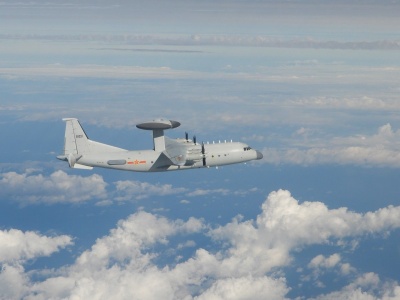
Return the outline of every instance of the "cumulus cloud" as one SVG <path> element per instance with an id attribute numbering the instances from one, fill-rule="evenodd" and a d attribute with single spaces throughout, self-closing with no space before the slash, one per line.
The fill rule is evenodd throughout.
<path id="1" fill-rule="evenodd" d="M 44 236 L 32 231 L 23 232 L 16 229 L 0 230 L 0 299 L 21 299 L 24 294 L 28 293 L 32 285 L 29 278 L 24 269 L 23 265 L 28 260 L 35 259 L 44 256 L 48 256 L 64 248 L 73 244 L 71 237 L 65 235 L 52 237 Z"/>
<path id="2" fill-rule="evenodd" d="M 71 266 L 64 267 L 62 272 L 34 284 L 28 275 L 14 270 L 20 277 L 20 285 L 10 287 L 12 293 L 29 297 L 35 295 L 35 299 L 85 298 L 158 299 L 285 299 L 291 289 L 284 276 L 283 268 L 289 265 L 295 258 L 294 254 L 311 245 L 330 244 L 342 249 L 346 246 L 342 239 L 366 237 L 371 233 L 382 234 L 400 227 L 400 207 L 391 206 L 363 214 L 352 212 L 345 208 L 330 209 L 320 202 L 307 202 L 299 203 L 288 191 L 281 190 L 271 193 L 261 207 L 262 211 L 254 220 L 244 220 L 239 216 L 227 224 L 212 228 L 201 220 L 192 217 L 186 221 L 174 220 L 141 211 L 119 221 L 117 227 L 107 235 L 98 239 L 92 247 L 81 254 Z M 377 274 L 371 273 L 359 274 L 340 290 L 328 294 L 320 295 L 319 299 L 351 299 L 357 296 L 363 296 L 375 298 L 379 296 L 395 299 L 392 295 L 399 295 L 400 287 L 397 282 L 386 282 L 381 280 Z M 309 262 L 308 267 L 313 270 L 339 268 L 342 264 L 342 253 L 335 253 L 330 256 L 317 255 Z M 194 237 L 199 234 L 210 238 L 215 247 L 204 248 L 198 247 Z M 194 250 L 190 256 L 182 254 L 189 249 Z M 164 263 L 171 254 L 176 256 L 169 259 L 170 263 Z M 352 250 L 348 248 L 344 253 Z"/>
<path id="3" fill-rule="evenodd" d="M 322 256 L 324 255 L 319 255 L 313 258 L 311 261 L 308 266 L 310 268 L 322 268 L 320 267 L 327 268 L 331 268 L 335 266 L 340 262 L 341 258 L 339 254 L 335 253 L 328 257 Z"/>
<path id="4" fill-rule="evenodd" d="M 262 212 L 255 221 L 240 222 L 236 220 L 229 224 L 213 230 L 210 234 L 215 239 L 230 243 L 232 247 L 228 248 L 225 260 L 227 272 L 243 274 L 250 271 L 254 274 L 263 274 L 278 266 L 288 265 L 291 261 L 290 251 L 295 248 L 303 247 L 314 244 L 324 244 L 335 241 L 342 244 L 342 240 L 348 237 L 358 236 L 373 232 L 379 232 L 388 228 L 398 228 L 400 224 L 395 218 L 400 215 L 400 207 L 393 207 L 383 208 L 375 212 L 371 212 L 364 215 L 349 211 L 345 208 L 334 209 L 330 210 L 321 202 L 305 202 L 300 204 L 286 191 L 278 191 L 270 194 L 267 200 L 262 206 Z"/>
<path id="5" fill-rule="evenodd" d="M 372 300 L 376 299 L 395 300 L 400 298 L 400 285 L 395 282 L 385 282 L 380 279 L 378 275 L 372 272 L 362 274 L 358 277 L 352 282 L 339 291 L 337 291 L 327 294 L 319 296 L 313 299 L 317 300 L 340 299 L 359 299 Z"/>
<path id="6" fill-rule="evenodd" d="M 68 236 L 60 236 L 52 237 L 44 236 L 32 231 L 23 232 L 16 229 L 6 230 L 0 231 L 0 263 L 10 263 L 20 261 L 24 261 L 41 256 L 48 256 L 62 248 L 72 244 L 72 238 Z"/>
<path id="7" fill-rule="evenodd" d="M 228 278 L 216 281 L 213 285 L 199 296 L 193 298 L 198 300 L 203 299 L 248 299 L 261 300 L 268 299 L 275 300 L 285 299 L 285 295 L 288 293 L 289 289 L 286 285 L 286 282 L 282 278 L 276 279 L 266 276 L 253 278 L 251 275 L 247 277 L 233 278 Z"/>
<path id="8" fill-rule="evenodd" d="M 33 174 L 29 170 L 22 173 L 11 172 L 0 174 L 0 195 L 2 199 L 8 199 L 19 202 L 23 205 L 43 203 L 49 204 L 60 203 L 78 203 L 94 199 L 102 199 L 107 196 L 106 189 L 107 184 L 102 177 L 96 174 L 86 177 L 75 175 L 70 175 L 60 170 L 54 172 L 48 176 L 40 174 Z"/>
<path id="9" fill-rule="evenodd" d="M 323 140 L 313 140 L 307 139 L 307 143 L 311 145 L 308 148 L 306 145 L 296 148 L 291 147 L 281 149 L 273 148 L 263 148 L 264 158 L 262 162 L 278 164 L 283 163 L 303 165 L 330 164 L 347 164 L 369 166 L 400 167 L 400 130 L 395 131 L 389 123 L 380 127 L 375 135 L 360 135 L 348 137 L 337 137 L 327 141 Z"/>
<path id="10" fill-rule="evenodd" d="M 325 286 L 320 279 L 324 274 L 331 272 L 335 272 L 335 276 L 340 276 L 338 275 L 347 276 L 357 273 L 357 270 L 348 263 L 343 263 L 341 255 L 339 253 L 335 253 L 327 257 L 321 254 L 314 257 L 310 262 L 307 267 L 312 270 L 311 276 L 305 276 L 301 279 L 304 281 L 310 281 L 314 282 L 316 286 L 321 287 L 325 287 Z"/>

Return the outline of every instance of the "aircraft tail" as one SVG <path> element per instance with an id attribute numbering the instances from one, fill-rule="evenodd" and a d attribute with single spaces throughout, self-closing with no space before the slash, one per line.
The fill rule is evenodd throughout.
<path id="1" fill-rule="evenodd" d="M 62 120 L 66 122 L 65 137 L 64 151 L 64 155 L 74 154 L 75 155 L 81 155 L 90 152 L 89 141 L 87 136 L 79 122 L 78 119 L 72 118 L 65 118 Z"/>
<path id="2" fill-rule="evenodd" d="M 56 157 L 61 160 L 68 161 L 70 168 L 92 169 L 92 167 L 79 164 L 78 161 L 82 156 L 92 154 L 105 152 L 109 152 L 124 151 L 123 149 L 108 145 L 96 142 L 89 139 L 79 122 L 77 118 L 65 118 L 62 120 L 66 122 L 65 134 L 64 149 L 64 154 Z"/>
<path id="3" fill-rule="evenodd" d="M 63 155 L 57 156 L 58 159 L 68 161 L 70 168 L 79 168 L 92 169 L 92 167 L 89 167 L 78 164 L 77 161 L 85 154 L 90 153 L 90 147 L 89 140 L 87 136 L 79 122 L 77 118 L 65 118 L 62 120 L 66 122 L 65 134 L 64 147 L 64 151 Z"/>

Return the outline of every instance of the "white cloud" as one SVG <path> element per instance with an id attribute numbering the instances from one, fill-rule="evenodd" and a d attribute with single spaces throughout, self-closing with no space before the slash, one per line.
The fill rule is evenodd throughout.
<path id="1" fill-rule="evenodd" d="M 384 110 L 382 111 L 399 110 L 400 108 L 400 104 L 395 97 L 391 98 L 390 96 L 386 95 L 384 99 L 382 96 L 375 97 L 370 95 L 366 96 L 342 97 L 329 97 L 323 96 L 317 97 L 313 97 L 301 99 L 294 99 L 288 102 L 297 107 L 307 107 L 317 109 L 338 109 L 361 110 Z M 352 77 L 356 77 L 362 73 L 360 69 L 358 73 L 351 76 Z M 385 78 L 389 76 L 384 76 L 386 83 L 390 82 L 391 78 Z M 350 80 L 350 75 L 349 74 L 345 76 L 346 80 Z M 386 70 L 382 69 L 382 74 L 384 74 Z M 378 71 L 376 68 L 374 71 Z M 400 69 L 396 70 L 400 72 Z M 355 78 L 351 80 L 357 80 Z"/>
<path id="2" fill-rule="evenodd" d="M 191 240 L 189 240 L 184 243 L 178 244 L 177 249 L 181 249 L 189 247 L 195 247 L 196 245 L 195 241 Z"/>
<path id="3" fill-rule="evenodd" d="M 186 222 L 179 220 L 172 222 L 163 217 L 159 217 L 145 212 L 140 212 L 131 216 L 126 220 L 119 221 L 117 228 L 112 230 L 109 236 L 97 240 L 91 250 L 86 251 L 78 258 L 76 266 L 78 269 L 85 268 L 94 271 L 109 267 L 110 261 L 125 264 L 131 264 L 136 268 L 140 269 L 149 265 L 151 259 L 156 254 L 141 254 L 143 250 L 157 243 L 167 244 L 167 236 L 174 235 L 180 233 L 190 233 L 200 231 L 203 227 L 202 222 L 197 219 L 191 218 Z"/>
<path id="4" fill-rule="evenodd" d="M 18 261 L 25 261 L 40 256 L 48 256 L 62 248 L 72 244 L 72 238 L 64 235 L 62 236 L 50 237 L 41 235 L 35 232 L 29 231 L 25 232 L 15 229 L 0 231 L 0 263 L 10 263 Z"/>
<path id="5" fill-rule="evenodd" d="M 303 280 L 308 281 L 312 279 L 316 286 L 325 287 L 325 284 L 321 281 L 320 277 L 329 272 L 336 272 L 335 276 L 341 275 L 346 276 L 357 273 L 357 270 L 348 263 L 343 263 L 341 255 L 339 253 L 335 253 L 327 257 L 321 254 L 313 258 L 308 265 L 308 268 L 312 270 L 312 276 L 304 276 Z"/>
<path id="6" fill-rule="evenodd" d="M 201 220 L 193 218 L 186 221 L 169 219 L 141 211 L 119 222 L 116 228 L 107 235 L 98 239 L 94 245 L 79 256 L 73 265 L 64 267 L 57 275 L 51 275 L 45 280 L 31 284 L 28 274 L 9 269 L 19 275 L 20 287 L 14 292 L 35 299 L 61 298 L 94 299 L 104 298 L 155 299 L 165 298 L 184 299 L 284 299 L 290 289 L 281 271 L 294 260 L 293 253 L 300 251 L 310 245 L 327 244 L 352 252 L 351 245 L 347 248 L 343 240 L 369 236 L 370 233 L 381 234 L 400 227 L 400 207 L 391 206 L 363 214 L 349 211 L 345 208 L 329 209 L 321 202 L 306 202 L 300 203 L 290 195 L 288 191 L 279 190 L 270 194 L 262 206 L 262 211 L 255 220 L 243 220 L 239 216 L 227 224 L 211 229 Z M 393 295 L 399 295 L 400 287 L 396 282 L 388 283 L 380 280 L 377 274 L 367 273 L 358 276 L 344 288 L 331 294 L 321 295 L 319 299 L 352 299 L 358 296 L 374 299 L 381 295 L 394 300 Z M 353 275 L 357 271 L 349 265 L 342 263 L 342 253 L 336 253 L 330 256 L 319 255 L 313 258 L 309 264 L 310 269 L 343 269 L 349 271 L 336 273 L 346 277 L 350 271 Z M 216 251 L 197 248 L 187 259 L 179 252 L 196 247 L 197 243 L 193 237 L 199 234 L 210 237 L 217 247 Z M 175 254 L 176 258 L 170 257 L 171 264 L 158 263 Z M 315 272 L 315 280 L 324 286 Z M 176 242 L 176 236 L 182 237 Z"/>
<path id="7" fill-rule="evenodd" d="M 192 192 L 187 193 L 187 196 L 191 197 L 202 196 L 217 194 L 223 195 L 227 195 L 231 192 L 227 189 L 222 189 L 222 188 L 220 189 L 197 189 Z"/>
<path id="8" fill-rule="evenodd" d="M 126 201 L 134 199 L 142 199 L 147 198 L 151 196 L 162 196 L 185 193 L 188 190 L 185 188 L 175 188 L 169 184 L 153 184 L 145 182 L 135 181 L 130 181 L 119 181 L 115 182 L 116 190 L 118 195 L 115 199 L 118 201 Z"/>
<path id="9" fill-rule="evenodd" d="M 23 232 L 16 229 L 0 230 L 0 299 L 21 299 L 24 294 L 28 293 L 32 285 L 29 276 L 25 271 L 23 265 L 28 260 L 44 256 L 49 256 L 63 248 L 73 244 L 71 237 L 65 235 L 52 237 L 44 236 L 32 231 Z"/>
<path id="10" fill-rule="evenodd" d="M 339 254 L 335 253 L 328 257 L 322 256 L 324 255 L 319 255 L 313 258 L 310 262 L 308 266 L 310 268 L 331 268 L 337 265 L 341 260 L 341 258 Z"/>
<path id="11" fill-rule="evenodd" d="M 289 290 L 284 279 L 275 279 L 267 276 L 263 276 L 254 278 L 251 276 L 246 277 L 221 279 L 214 282 L 210 288 L 205 291 L 199 296 L 193 298 L 198 300 L 205 299 L 203 300 L 213 299 L 217 300 L 228 299 L 258 299 L 262 300 L 269 299 L 284 299 Z"/>
<path id="12" fill-rule="evenodd" d="M 221 188 L 217 189 L 196 189 L 190 192 L 187 188 L 179 187 L 174 187 L 170 184 L 154 184 L 146 182 L 136 181 L 131 181 L 127 180 L 125 181 L 119 181 L 115 182 L 116 191 L 117 195 L 115 198 L 116 201 L 123 201 L 138 200 L 148 198 L 152 196 L 159 196 L 176 195 L 183 194 L 188 197 L 192 197 L 209 196 L 218 195 L 227 196 L 233 194 L 233 195 L 244 196 L 250 193 L 254 193 L 258 190 L 256 188 L 252 188 L 248 190 L 230 190 Z M 182 204 L 187 204 L 190 202 L 186 199 L 181 201 Z M 108 202 L 105 204 L 109 204 Z"/>
<path id="13" fill-rule="evenodd" d="M 334 292 L 316 297 L 315 300 L 344 299 L 354 300 L 358 299 L 373 300 L 377 299 L 394 300 L 400 299 L 400 285 L 395 282 L 383 282 L 377 274 L 371 272 L 369 273 L 362 274 L 348 285 L 343 288 L 339 291 Z"/>
<path id="14" fill-rule="evenodd" d="M 29 287 L 30 285 L 29 278 L 25 272 L 24 268 L 18 264 L 10 265 L 4 264 L 6 265 L 2 265 L 2 269 L 0 271 L 0 299 L 22 299 L 22 297 L 25 293 L 29 293 Z"/>
<path id="15" fill-rule="evenodd" d="M 395 219 L 400 217 L 400 207 L 393 207 L 383 208 L 375 212 L 371 212 L 364 215 L 349 211 L 345 208 L 334 209 L 330 210 L 321 202 L 305 202 L 301 204 L 291 196 L 288 191 L 282 191 L 272 192 L 262 206 L 262 213 L 258 216 L 256 221 L 239 222 L 238 220 L 216 229 L 209 234 L 215 239 L 229 243 L 231 247 L 227 249 L 226 256 L 222 262 L 225 272 L 231 274 L 245 274 L 249 272 L 260 275 L 270 271 L 275 267 L 287 265 L 291 262 L 292 258 L 290 254 L 292 250 L 315 244 L 325 244 L 337 241 L 343 246 L 342 238 L 353 237 L 400 227 L 400 221 Z"/>
<path id="16" fill-rule="evenodd" d="M 365 135 L 361 135 L 346 137 L 337 137 L 330 140 L 308 139 L 304 141 L 295 142 L 302 147 L 295 148 L 291 147 L 278 149 L 278 148 L 263 148 L 264 159 L 261 162 L 278 164 L 283 163 L 305 165 L 328 164 L 348 164 L 366 166 L 400 167 L 400 130 L 394 131 L 389 123 L 380 127 L 376 134 L 369 136 Z"/>
<path id="17" fill-rule="evenodd" d="M 38 170 L 34 169 L 26 169 L 23 173 L 12 172 L 8 172 L 0 174 L 0 196 L 4 199 L 9 199 L 17 202 L 23 205 L 29 205 L 42 203 L 46 204 L 65 203 L 80 203 L 94 199 L 97 200 L 96 206 L 107 206 L 113 203 L 108 194 L 106 188 L 108 184 L 104 180 L 101 175 L 95 174 L 88 176 L 70 175 L 60 170 L 54 172 L 48 176 L 37 174 Z M 116 188 L 109 193 L 115 193 L 113 200 L 118 201 L 127 201 L 145 199 L 153 196 L 184 195 L 188 197 L 195 197 L 209 195 L 220 195 L 227 196 L 231 194 L 244 196 L 249 193 L 255 192 L 257 189 L 231 191 L 226 189 L 197 189 L 191 192 L 187 188 L 179 187 L 175 187 L 170 184 L 154 184 L 146 182 L 126 180 L 114 182 L 113 188 Z M 189 200 L 182 200 L 181 204 L 188 204 Z"/>
<path id="18" fill-rule="evenodd" d="M 192 46 L 196 47 L 205 46 L 217 46 L 236 47 L 240 46 L 274 48 L 301 48 L 336 49 L 371 49 L 396 50 L 400 48 L 399 42 L 394 39 L 384 39 L 371 41 L 355 40 L 346 42 L 339 40 L 335 40 L 327 41 L 315 38 L 305 37 L 288 38 L 287 36 L 275 37 L 260 35 L 231 35 L 227 34 L 211 35 L 201 34 L 203 35 L 177 34 L 171 35 L 149 34 L 145 35 L 125 34 L 109 34 L 105 35 L 99 34 L 83 34 L 77 35 L 48 34 L 44 35 L 38 34 L 32 34 L 28 35 L 24 34 L 1 34 L 0 39 L 5 40 L 22 40 L 37 41 L 37 43 L 51 41 L 56 42 L 73 41 L 84 44 L 90 42 L 100 45 L 94 50 L 123 51 L 131 51 L 135 52 L 144 51 L 153 52 L 157 51 L 162 52 L 184 52 L 182 53 L 200 52 L 197 47 L 193 50 L 183 49 L 171 49 L 171 46 L 179 47 L 186 46 L 184 47 Z M 143 48 L 144 45 L 155 45 L 164 46 L 164 49 L 155 49 L 151 47 Z M 315 63 L 316 59 L 305 60 L 306 64 L 311 64 Z M 109 45 L 115 45 L 114 47 L 110 46 L 105 47 L 101 44 L 105 42 Z M 141 46 L 139 49 L 132 46 Z M 229 64 L 226 68 L 230 68 Z"/>
<path id="19" fill-rule="evenodd" d="M 0 174 L 0 196 L 4 199 L 10 199 L 18 202 L 22 205 L 42 203 L 50 204 L 59 203 L 77 203 L 87 201 L 93 199 L 102 199 L 107 196 L 106 189 L 107 184 L 100 175 L 94 174 L 90 176 L 84 177 L 76 175 L 70 175 L 60 170 L 53 173 L 48 176 L 44 176 L 41 174 L 32 174 L 31 169 L 23 173 L 11 172 Z"/>

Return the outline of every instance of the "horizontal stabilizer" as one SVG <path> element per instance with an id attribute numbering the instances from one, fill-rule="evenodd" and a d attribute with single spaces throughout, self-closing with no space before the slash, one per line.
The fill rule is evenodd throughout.
<path id="1" fill-rule="evenodd" d="M 71 168 L 82 169 L 86 169 L 90 170 L 94 168 L 89 166 L 88 166 L 77 163 L 76 162 L 76 157 L 70 154 L 69 156 L 61 155 L 57 156 L 57 159 L 64 161 L 67 161 L 70 167 Z"/>
<path id="2" fill-rule="evenodd" d="M 78 164 L 80 163 L 75 163 L 73 167 L 73 168 L 78 169 L 92 170 L 93 168 L 94 167 Z"/>

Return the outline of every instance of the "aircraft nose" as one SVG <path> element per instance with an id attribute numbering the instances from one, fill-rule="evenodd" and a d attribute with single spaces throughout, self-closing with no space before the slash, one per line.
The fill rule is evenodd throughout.
<path id="1" fill-rule="evenodd" d="M 263 155 L 260 151 L 256 150 L 257 158 L 257 160 L 259 160 L 263 158 Z"/>

